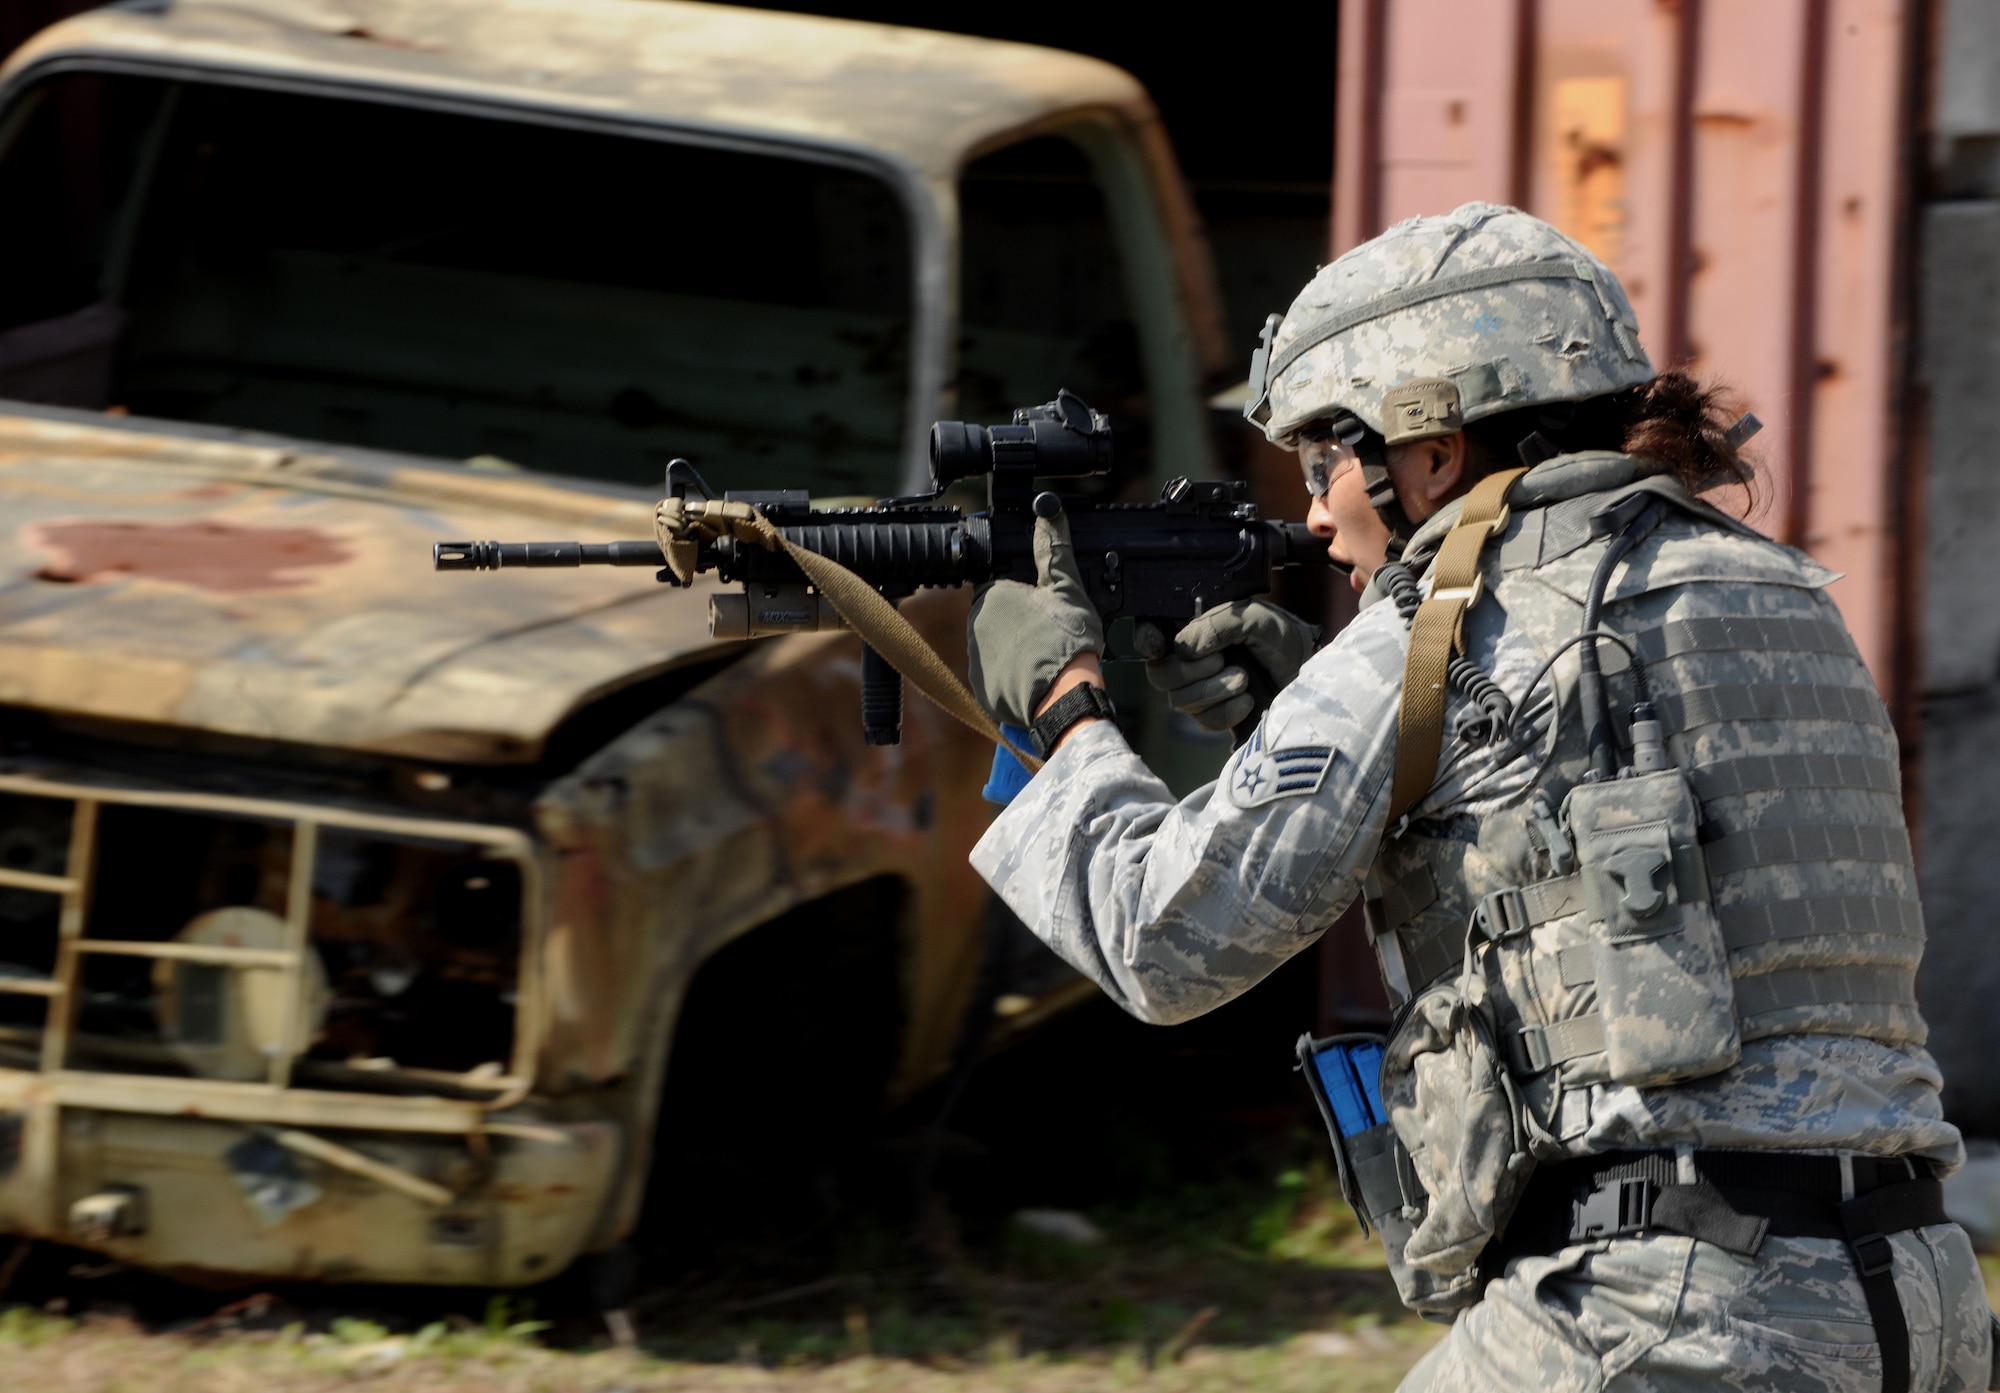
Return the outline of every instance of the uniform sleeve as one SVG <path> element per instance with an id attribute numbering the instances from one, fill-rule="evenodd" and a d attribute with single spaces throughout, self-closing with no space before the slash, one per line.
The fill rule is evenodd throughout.
<path id="1" fill-rule="evenodd" d="M 972 864 L 1024 922 L 1131 1014 L 1162 1025 L 1192 1018 L 1240 995 L 1317 938 L 1351 899 L 1384 834 L 1394 754 L 1397 705 L 1408 635 L 1392 604 L 1371 607 L 1310 661 L 1267 711 L 1251 741 L 1233 753 L 1218 779 L 1177 804 L 1109 721 L 1078 730 L 999 817 L 973 850 Z"/>

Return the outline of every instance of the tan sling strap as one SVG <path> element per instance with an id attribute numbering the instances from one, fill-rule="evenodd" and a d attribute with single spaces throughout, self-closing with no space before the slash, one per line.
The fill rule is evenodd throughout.
<path id="1" fill-rule="evenodd" d="M 1447 699 L 1447 667 L 1462 646 L 1463 615 L 1481 597 L 1480 556 L 1486 541 L 1508 524 L 1507 493 L 1526 468 L 1513 468 L 1486 476 L 1465 497 L 1457 521 L 1444 538 L 1432 569 L 1432 590 L 1413 618 L 1398 717 L 1398 742 L 1388 822 L 1392 829 L 1432 786 L 1440 756 Z"/>
<path id="2" fill-rule="evenodd" d="M 1009 742 L 972 693 L 909 621 L 863 578 L 829 558 L 794 544 L 756 510 L 744 503 L 672 498 L 662 501 L 656 519 L 656 535 L 671 570 L 685 582 L 692 579 L 696 547 L 700 536 L 732 535 L 770 550 L 783 550 L 856 633 L 935 705 L 979 734 L 1010 751 L 1030 772 L 1039 771 L 1043 761 Z"/>

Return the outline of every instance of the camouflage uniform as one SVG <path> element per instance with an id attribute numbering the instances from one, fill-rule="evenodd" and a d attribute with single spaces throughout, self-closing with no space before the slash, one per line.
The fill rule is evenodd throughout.
<path id="1" fill-rule="evenodd" d="M 1462 1308 L 1451 1334 L 1411 1375 L 1410 1388 L 1881 1388 L 1883 1364 L 1854 1264 L 1841 1240 L 1770 1236 L 1751 1258 L 1671 1233 L 1597 1241 L 1512 1260 L 1490 1284 L 1470 1267 L 1535 1164 L 1622 1150 L 1731 1149 L 1963 1160 L 1910 990 L 1922 935 L 1886 715 L 1823 587 L 1830 573 L 1684 497 L 1638 460 L 1604 454 L 1557 457 L 1524 476 L 1482 561 L 1486 599 L 1467 614 L 1466 652 L 1519 703 L 1520 741 L 1448 741 L 1430 790 L 1396 829 L 1387 825 L 1408 630 L 1394 605 L 1373 602 L 1284 689 L 1215 782 L 1176 804 L 1108 722 L 1077 730 L 976 846 L 973 863 L 1022 919 L 1136 1017 L 1181 1022 L 1242 993 L 1304 947 L 1361 891 L 1392 996 L 1418 1009 L 1454 990 L 1488 1026 L 1506 1097 L 1494 1127 L 1422 1105 L 1423 1079 L 1404 1095 L 1396 1130 L 1418 1155 L 1433 1207 L 1387 1237 L 1406 1299 L 1435 1315 Z M 1736 994 L 1727 1067 L 1653 1087 L 1618 1081 L 1595 1018 L 1600 985 L 1566 960 L 1594 911 L 1561 904 L 1507 946 L 1468 941 L 1467 920 L 1497 892 L 1553 880 L 1533 801 L 1581 781 L 1574 648 L 1531 693 L 1529 678 L 1579 627 L 1580 589 L 1607 544 L 1589 531 L 1588 515 L 1638 489 L 1663 497 L 1671 511 L 1615 572 L 1604 623 L 1633 640 L 1653 675 L 1674 765 L 1692 772 L 1705 823 L 1690 900 L 1713 901 Z M 1916 1389 L 1986 1387 L 1992 1335 L 1979 1274 L 1964 1232 L 1946 1223 L 1892 1237 Z M 1582 374 L 1563 354 L 1593 330 L 1577 323 L 1578 304 L 1612 323 L 1612 369 L 1570 386 L 1587 396 L 1648 375 L 1614 278 L 1600 274 L 1531 284 L 1553 373 Z M 1281 384 L 1309 392 L 1311 375 L 1386 387 L 1346 332 L 1290 354 L 1267 403 L 1274 436 L 1303 422 Z M 1476 205 L 1451 215 L 1425 257 L 1395 246 L 1381 256 L 1421 279 L 1513 213 Z M 1536 369 L 1500 356 L 1470 370 L 1465 417 L 1506 409 Z M 1476 318 L 1520 309 L 1471 296 L 1398 311 Z M 1455 517 L 1456 504 L 1418 530 L 1406 556 L 1420 570 Z M 1436 1202 L 1455 1183 L 1474 1191 L 1469 1212 Z M 1630 670 L 1610 679 L 1622 707 L 1634 701 Z M 1654 1019 L 1651 1038 L 1672 1043 L 1676 1022 Z M 1465 1157 L 1502 1134 L 1496 1160 Z M 1396 316 L 1359 327 L 1395 338 Z M 1283 331 L 1265 352 L 1285 358 Z M 1313 284 L 1341 279 L 1338 261 Z"/>

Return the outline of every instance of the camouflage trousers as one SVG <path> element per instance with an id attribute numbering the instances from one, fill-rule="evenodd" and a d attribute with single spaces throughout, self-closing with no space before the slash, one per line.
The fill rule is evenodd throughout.
<path id="1" fill-rule="evenodd" d="M 1481 1393 L 1533 1389 L 1561 1392 L 1738 1389 L 1774 1393 L 1880 1393 L 1883 1365 L 1861 1285 L 1841 1241 L 1768 1237 L 1756 1259 L 1688 1238 L 1663 1235 L 1575 1245 L 1551 1256 L 1516 1259 L 1401 1385 L 1403 1393 Z M 1954 1224 L 1895 1234 L 1895 1278 L 1910 1330 L 1912 1393 L 1956 1393 L 1988 1387 L 1992 1328 L 1980 1271 L 1968 1237 Z"/>

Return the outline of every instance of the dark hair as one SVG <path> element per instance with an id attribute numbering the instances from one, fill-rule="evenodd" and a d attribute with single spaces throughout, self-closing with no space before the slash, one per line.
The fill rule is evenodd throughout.
<path id="1" fill-rule="evenodd" d="M 1754 491 L 1755 467 L 1728 438 L 1739 413 L 1722 388 L 1703 385 L 1685 371 L 1671 370 L 1637 386 L 1580 402 L 1526 408 L 1485 418 L 1464 427 L 1481 474 L 1520 462 L 1519 444 L 1537 430 L 1561 453 L 1595 450 L 1620 451 L 1656 462 L 1659 472 L 1672 475 L 1692 495 L 1732 484 Z"/>

